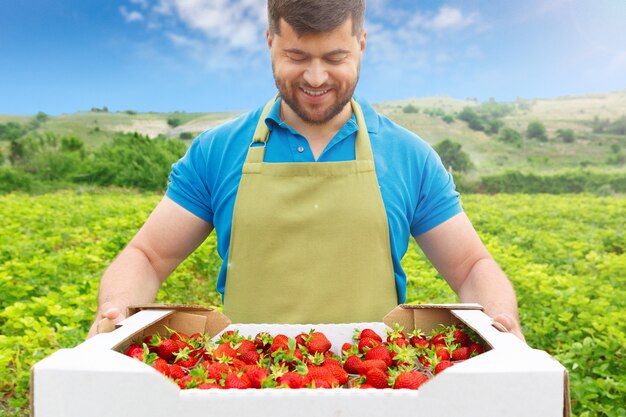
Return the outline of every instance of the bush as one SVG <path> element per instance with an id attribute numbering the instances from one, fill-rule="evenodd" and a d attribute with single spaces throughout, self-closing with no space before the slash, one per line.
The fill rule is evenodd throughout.
<path id="1" fill-rule="evenodd" d="M 174 117 L 172 117 L 167 119 L 167 122 L 170 127 L 174 128 L 182 124 L 182 122 L 180 118 Z"/>
<path id="2" fill-rule="evenodd" d="M 546 129 L 542 122 L 536 121 L 531 121 L 528 125 L 526 135 L 530 139 L 537 139 L 543 142 L 547 141 Z"/>
<path id="3" fill-rule="evenodd" d="M 513 145 L 519 147 L 521 147 L 523 140 L 522 136 L 519 132 L 514 129 L 506 127 L 501 132 L 499 137 L 498 135 L 498 140 L 504 143 Z"/>
<path id="4" fill-rule="evenodd" d="M 435 151 L 438 153 L 445 167 L 460 172 L 466 172 L 473 168 L 473 165 L 468 154 L 462 150 L 462 145 L 449 139 L 446 139 L 434 146 Z"/>
<path id="5" fill-rule="evenodd" d="M 626 173 L 602 173 L 582 170 L 565 172 L 551 175 L 543 175 L 531 173 L 523 173 L 519 171 L 510 171 L 500 174 L 481 177 L 479 189 L 484 192 L 491 193 L 523 193 L 534 194 L 541 193 L 558 194 L 588 192 L 593 193 L 604 186 L 615 192 L 626 193 Z"/>
<path id="6" fill-rule="evenodd" d="M 186 145 L 178 139 L 166 140 L 152 140 L 146 136 L 135 133 L 133 134 L 117 134 L 111 144 L 103 145 L 99 150 L 95 152 L 91 161 L 81 177 L 81 181 L 106 186 L 112 185 L 124 187 L 132 187 L 144 190 L 161 190 L 165 188 L 170 170 L 172 164 L 182 157 L 186 151 Z"/>
<path id="7" fill-rule="evenodd" d="M 8 122 L 6 123 L 0 123 L 0 140 L 4 140 L 8 141 L 19 138 L 24 135 L 26 131 L 25 127 L 18 123 L 14 122 Z"/>
<path id="8" fill-rule="evenodd" d="M 20 170 L 10 167 L 0 167 L 0 194 L 9 193 L 9 192 L 18 191 L 28 192 L 32 191 L 34 180 L 32 176 Z"/>
<path id="9" fill-rule="evenodd" d="M 405 106 L 404 106 L 402 110 L 405 113 L 419 113 L 419 109 L 415 106 L 413 104 L 409 104 Z"/>
<path id="10" fill-rule="evenodd" d="M 556 133 L 557 137 L 563 141 L 565 143 L 573 143 L 575 139 L 575 134 L 573 130 L 571 129 L 558 129 Z"/>
<path id="11" fill-rule="evenodd" d="M 182 132 L 179 134 L 179 138 L 182 140 L 191 140 L 195 137 L 194 136 L 191 132 Z"/>

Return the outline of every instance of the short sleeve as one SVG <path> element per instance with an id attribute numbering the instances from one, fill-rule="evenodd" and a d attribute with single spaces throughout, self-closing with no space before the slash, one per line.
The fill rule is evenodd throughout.
<path id="1" fill-rule="evenodd" d="M 202 150 L 202 143 L 198 137 L 192 144 L 185 155 L 179 161 L 172 165 L 166 196 L 190 212 L 209 223 L 213 224 L 213 210 L 211 206 L 211 194 L 206 182 L 208 156 Z"/>
<path id="2" fill-rule="evenodd" d="M 459 194 L 456 190 L 452 175 L 446 171 L 437 153 L 430 147 L 430 152 L 423 167 L 418 202 L 411 224 L 411 235 L 417 236 L 430 230 L 454 216 L 462 211 L 462 207 L 459 199 Z"/>

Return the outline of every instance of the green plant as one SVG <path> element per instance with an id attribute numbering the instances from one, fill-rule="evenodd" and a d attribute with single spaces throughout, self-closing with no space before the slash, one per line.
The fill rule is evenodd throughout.
<path id="1" fill-rule="evenodd" d="M 466 172 L 472 169 L 473 165 L 467 153 L 462 150 L 462 145 L 449 139 L 445 139 L 433 147 L 437 153 L 438 153 L 445 167 L 450 168 L 455 171 Z"/>

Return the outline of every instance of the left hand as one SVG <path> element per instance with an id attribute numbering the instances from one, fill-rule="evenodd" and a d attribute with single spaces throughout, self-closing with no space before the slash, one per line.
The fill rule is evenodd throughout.
<path id="1" fill-rule="evenodd" d="M 513 334 L 525 343 L 526 341 L 522 333 L 521 328 L 518 321 L 514 318 L 508 314 L 504 313 L 500 313 L 495 315 L 492 317 L 494 321 L 502 325 L 509 332 Z"/>

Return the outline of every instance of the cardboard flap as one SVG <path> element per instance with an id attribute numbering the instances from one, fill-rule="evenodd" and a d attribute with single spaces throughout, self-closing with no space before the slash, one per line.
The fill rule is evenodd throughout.
<path id="1" fill-rule="evenodd" d="M 426 304 L 421 305 L 413 304 L 403 304 L 396 307 L 384 317 L 383 321 L 387 326 L 392 327 L 395 322 L 407 329 L 418 329 L 427 332 L 441 325 L 450 325 L 459 321 L 451 313 L 451 309 L 460 310 L 466 309 L 469 310 L 478 310 L 482 311 L 483 307 L 478 304 L 468 304 L 436 304 L 438 305 Z"/>

